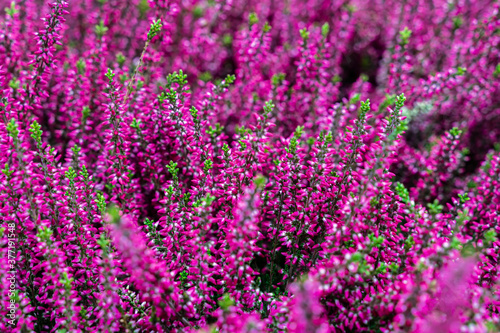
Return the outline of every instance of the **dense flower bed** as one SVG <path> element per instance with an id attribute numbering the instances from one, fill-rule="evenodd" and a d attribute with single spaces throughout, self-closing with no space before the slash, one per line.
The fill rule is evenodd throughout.
<path id="1" fill-rule="evenodd" d="M 500 19 L 498 0 L 206 0 L 150 0 L 0 1 L 0 222 L 1 332 L 500 332 L 498 256 L 500 251 Z"/>

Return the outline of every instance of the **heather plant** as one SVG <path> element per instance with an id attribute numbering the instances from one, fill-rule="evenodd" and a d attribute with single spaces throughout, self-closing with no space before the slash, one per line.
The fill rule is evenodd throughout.
<path id="1" fill-rule="evenodd" d="M 498 1 L 396 0 L 291 1 L 150 0 L 0 1 L 0 280 L 0 331 L 9 332 L 500 332 L 500 300 L 498 258 L 500 251 L 500 15 Z"/>

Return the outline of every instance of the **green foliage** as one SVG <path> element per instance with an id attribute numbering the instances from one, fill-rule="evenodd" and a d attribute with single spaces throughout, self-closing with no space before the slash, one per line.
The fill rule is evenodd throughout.
<path id="1" fill-rule="evenodd" d="M 384 110 L 391 105 L 393 105 L 396 101 L 396 95 L 394 94 L 386 94 L 385 97 L 384 101 L 380 104 L 379 108 L 379 112 L 383 111 Z"/>
<path id="2" fill-rule="evenodd" d="M 484 233 L 483 237 L 486 242 L 489 243 L 490 243 L 496 240 L 497 238 L 497 234 L 494 229 L 490 229 L 485 232 Z"/>
<path id="3" fill-rule="evenodd" d="M 77 176 L 77 174 L 73 167 L 69 166 L 67 171 L 65 173 L 65 177 L 69 179 L 70 183 L 74 182 L 74 180 Z"/>
<path id="4" fill-rule="evenodd" d="M 236 79 L 235 75 L 227 75 L 225 79 L 220 83 L 220 87 L 223 89 L 227 89 L 230 85 L 234 83 Z"/>
<path id="5" fill-rule="evenodd" d="M 457 76 L 462 76 L 466 73 L 467 69 L 464 67 L 457 67 L 456 72 L 455 76 L 456 75 Z"/>
<path id="6" fill-rule="evenodd" d="M 340 83 L 342 80 L 341 76 L 337 74 L 335 74 L 332 78 L 332 83 Z"/>
<path id="7" fill-rule="evenodd" d="M 360 252 L 356 252 L 352 254 L 350 260 L 348 261 L 353 262 L 360 262 L 364 257 Z"/>
<path id="8" fill-rule="evenodd" d="M 385 240 L 386 239 L 382 236 L 375 237 L 373 234 L 371 234 L 368 236 L 370 241 L 370 245 L 371 247 L 375 247 L 379 248 L 383 243 Z"/>
<path id="9" fill-rule="evenodd" d="M 105 35 L 108 30 L 108 29 L 104 24 L 103 20 L 101 20 L 99 24 L 95 26 L 95 32 L 98 38 L 102 38 Z"/>
<path id="10" fill-rule="evenodd" d="M 109 80 L 109 84 L 112 84 L 113 82 L 114 77 L 116 74 L 109 68 L 108 67 L 107 72 L 105 75 L 108 79 Z"/>
<path id="11" fill-rule="evenodd" d="M 409 27 L 405 27 L 402 31 L 399 32 L 400 41 L 400 45 L 402 46 L 406 46 L 409 42 L 409 38 L 411 37 L 412 31 L 407 28 Z"/>
<path id="12" fill-rule="evenodd" d="M 80 173 L 80 175 L 86 183 L 89 179 L 89 175 L 87 169 L 85 165 L 81 165 L 79 175 Z"/>
<path id="13" fill-rule="evenodd" d="M 389 117 L 389 121 L 388 128 L 393 128 L 388 137 L 388 142 L 393 142 L 397 137 L 399 135 L 403 133 L 407 130 L 408 121 L 407 119 L 400 121 L 400 114 L 406 100 L 405 94 L 400 95 L 395 97 L 395 104 L 396 104 L 394 109 Z"/>
<path id="14" fill-rule="evenodd" d="M 396 109 L 401 110 L 404 106 L 405 100 L 406 102 L 406 98 L 404 94 L 405 93 L 403 93 L 396 97 Z"/>
<path id="15" fill-rule="evenodd" d="M 348 103 L 350 105 L 352 105 L 357 104 L 360 100 L 361 95 L 358 93 L 357 93 L 353 95 L 350 99 Z"/>
<path id="16" fill-rule="evenodd" d="M 498 330 L 494 322 L 490 321 L 487 321 L 485 324 L 488 333 L 498 332 Z"/>
<path id="17" fill-rule="evenodd" d="M 355 6 L 348 3 L 346 4 L 344 4 L 343 7 L 349 14 L 352 14 L 358 10 L 359 9 Z"/>
<path id="18" fill-rule="evenodd" d="M 167 88 L 171 88 L 171 86 L 175 83 L 182 87 L 186 86 L 188 82 L 187 81 L 187 75 L 182 72 L 184 71 L 180 70 L 178 71 L 180 72 L 176 72 L 169 74 L 168 75 L 166 79 L 167 79 Z"/>
<path id="19" fill-rule="evenodd" d="M 408 252 L 415 244 L 415 243 L 414 239 L 412 235 L 410 235 L 405 241 L 405 250 Z"/>
<path id="20" fill-rule="evenodd" d="M 433 203 L 428 203 L 427 206 L 429 210 L 429 213 L 434 216 L 441 213 L 444 207 L 442 206 L 444 205 L 440 205 L 438 200 L 436 198 Z"/>
<path id="21" fill-rule="evenodd" d="M 192 206 L 196 208 L 203 207 L 208 207 L 215 201 L 216 197 L 209 194 L 208 194 L 204 197 L 205 198 L 199 199 L 195 202 L 194 202 Z"/>
<path id="22" fill-rule="evenodd" d="M 121 217 L 119 208 L 113 204 L 107 209 L 107 213 L 111 219 L 111 222 L 115 224 L 117 224 L 120 220 Z"/>
<path id="23" fill-rule="evenodd" d="M 199 113 L 197 109 L 194 106 L 190 108 L 190 113 L 192 117 L 195 124 L 199 124 L 200 122 L 200 120 L 198 118 L 198 113 Z"/>
<path id="24" fill-rule="evenodd" d="M 192 12 L 194 19 L 198 19 L 202 17 L 204 13 L 203 10 L 203 8 L 199 6 L 195 6 Z"/>
<path id="25" fill-rule="evenodd" d="M 31 132 L 31 136 L 36 142 L 39 146 L 41 143 L 41 137 L 43 132 L 42 132 L 40 124 L 35 120 L 31 125 L 29 131 Z"/>
<path id="26" fill-rule="evenodd" d="M 304 131 L 304 126 L 298 126 L 295 131 L 294 135 L 296 138 L 300 138 L 303 135 Z"/>
<path id="27" fill-rule="evenodd" d="M 9 87 L 16 91 L 18 90 L 20 85 L 20 81 L 18 79 L 14 78 L 9 81 Z"/>
<path id="28" fill-rule="evenodd" d="M 140 0 L 140 1 L 137 6 L 137 7 L 139 11 L 140 17 L 144 17 L 144 16 L 150 9 L 150 8 L 148 0 Z"/>
<path id="29" fill-rule="evenodd" d="M 167 100 L 172 104 L 174 104 L 177 99 L 177 93 L 174 91 L 164 92 L 164 91 L 159 94 L 158 99 L 161 106 L 163 104 L 165 100 Z"/>
<path id="30" fill-rule="evenodd" d="M 498 63 L 495 68 L 495 72 L 494 70 L 493 75 L 496 77 L 494 78 L 499 78 L 500 76 L 500 63 Z"/>
<path id="31" fill-rule="evenodd" d="M 271 79 L 272 84 L 274 87 L 278 87 L 278 86 L 282 85 L 285 79 L 285 73 L 276 73 L 278 74 L 274 74 Z"/>
<path id="32" fill-rule="evenodd" d="M 478 186 L 476 182 L 472 181 L 470 181 L 467 183 L 467 187 L 470 189 L 474 189 L 478 187 L 476 186 Z"/>
<path id="33" fill-rule="evenodd" d="M 198 78 L 204 82 L 208 82 L 213 79 L 213 78 L 210 72 L 206 71 L 206 72 L 201 73 Z"/>
<path id="34" fill-rule="evenodd" d="M 206 175 L 213 167 L 213 163 L 212 160 L 208 159 L 207 158 L 204 162 L 204 171 Z"/>
<path id="35" fill-rule="evenodd" d="M 347 248 L 351 248 L 355 247 L 355 246 L 352 240 L 347 240 L 344 244 L 345 247 Z"/>
<path id="36" fill-rule="evenodd" d="M 463 24 L 463 18 L 460 16 L 456 16 L 452 18 L 453 24 L 453 29 L 456 30 L 460 28 Z"/>
<path id="37" fill-rule="evenodd" d="M 369 99 L 364 102 L 361 102 L 361 109 L 360 107 L 361 113 L 363 116 L 370 111 L 370 101 Z"/>
<path id="38" fill-rule="evenodd" d="M 263 32 L 266 33 L 270 31 L 272 27 L 270 26 L 268 22 L 265 22 L 263 29 Z"/>
<path id="39" fill-rule="evenodd" d="M 462 257 L 469 257 L 475 255 L 477 251 L 473 244 L 471 243 L 467 243 L 463 245 L 461 249 L 461 253 Z"/>
<path id="40" fill-rule="evenodd" d="M 43 226 L 42 226 L 38 228 L 37 237 L 42 241 L 47 244 L 51 243 L 51 237 L 53 233 L 51 229 L 47 227 Z"/>
<path id="41" fill-rule="evenodd" d="M 222 42 L 225 47 L 229 47 L 232 46 L 233 40 L 233 39 L 232 35 L 228 34 L 224 34 L 222 38 Z"/>
<path id="42" fill-rule="evenodd" d="M 325 138 L 325 141 L 327 144 L 333 142 L 333 138 L 332 133 L 328 133 Z"/>
<path id="43" fill-rule="evenodd" d="M 179 169 L 177 167 L 178 164 L 172 161 L 171 160 L 168 166 L 167 164 L 167 169 L 172 175 L 172 179 L 173 177 L 174 182 L 178 181 L 178 173 Z"/>
<path id="44" fill-rule="evenodd" d="M 136 132 L 140 133 L 141 129 L 140 130 L 141 120 L 136 120 L 138 119 L 134 118 L 131 123 L 130 127 L 135 129 L 136 131 Z"/>
<path id="45" fill-rule="evenodd" d="M 223 147 L 222 148 L 222 149 L 226 155 L 228 154 L 230 149 L 228 145 L 226 144 L 228 143 L 224 143 Z"/>
<path id="46" fill-rule="evenodd" d="M 159 19 L 157 20 L 152 22 L 150 28 L 150 30 L 147 35 L 148 41 L 151 41 L 154 37 L 158 35 L 158 34 L 161 30 L 162 26 L 161 19 Z"/>
<path id="47" fill-rule="evenodd" d="M 255 12 L 251 12 L 248 17 L 249 25 L 251 28 L 255 23 L 256 25 L 259 21 L 259 20 L 256 13 Z"/>
<path id="48" fill-rule="evenodd" d="M 103 251 L 107 251 L 108 247 L 110 243 L 110 240 L 106 238 L 107 237 L 103 234 L 101 234 L 99 238 L 96 242 L 101 248 Z"/>
<path id="49" fill-rule="evenodd" d="M 470 220 L 471 218 L 467 209 L 463 211 L 459 211 L 458 216 L 456 220 L 457 226 L 459 226 L 463 225 L 463 223 Z"/>
<path id="50" fill-rule="evenodd" d="M 296 134 L 294 134 L 294 135 L 291 139 L 288 147 L 285 147 L 286 152 L 292 154 L 292 155 L 296 154 L 298 143 Z"/>
<path id="51" fill-rule="evenodd" d="M 97 197 L 95 201 L 98 209 L 101 213 L 102 214 L 104 214 L 106 211 L 106 204 L 104 196 L 102 193 L 98 192 L 97 195 Z"/>
<path id="52" fill-rule="evenodd" d="M 166 194 L 166 195 L 171 196 L 174 194 L 174 190 L 172 185 L 171 185 L 165 190 Z"/>
<path id="53" fill-rule="evenodd" d="M 210 124 L 207 132 L 212 138 L 218 137 L 221 134 L 224 129 L 224 127 L 219 124 L 221 123 L 216 123 L 215 127 L 212 127 Z"/>
<path id="54" fill-rule="evenodd" d="M 240 151 L 244 151 L 247 147 L 246 143 L 242 140 L 239 140 L 238 142 L 240 145 Z"/>
<path id="55" fill-rule="evenodd" d="M 264 109 L 263 107 L 264 110 L 263 114 L 266 119 L 271 113 L 275 106 L 272 102 L 273 101 L 267 101 L 266 103 L 265 101 Z"/>
<path id="56" fill-rule="evenodd" d="M 116 55 L 116 60 L 120 67 L 121 68 L 124 64 L 126 60 L 125 56 L 124 56 L 121 52 Z"/>
<path id="57" fill-rule="evenodd" d="M 5 163 L 5 166 L 3 170 L 2 168 L 2 173 L 5 175 L 8 180 L 10 180 L 11 177 L 15 170 L 10 168 L 11 167 L 7 164 L 9 163 Z"/>
<path id="58" fill-rule="evenodd" d="M 5 8 L 5 11 L 8 16 L 15 17 L 13 16 L 19 12 L 19 11 L 16 7 L 16 5 L 14 1 L 12 1 L 10 7 Z"/>
<path id="59" fill-rule="evenodd" d="M 450 247 L 453 249 L 460 250 L 462 248 L 462 244 L 458 238 L 457 237 L 453 237 L 450 243 Z"/>
<path id="60" fill-rule="evenodd" d="M 77 61 L 76 65 L 77 69 L 77 73 L 80 75 L 83 75 L 85 71 L 86 67 L 86 66 L 85 62 L 83 58 L 81 58 Z"/>
<path id="61" fill-rule="evenodd" d="M 468 193 L 463 193 L 465 194 L 458 194 L 459 199 L 461 204 L 463 204 L 467 201 L 470 200 L 469 195 L 468 197 Z"/>
<path id="62" fill-rule="evenodd" d="M 388 268 L 388 267 L 385 263 L 381 262 L 383 263 L 380 263 L 379 267 L 375 270 L 375 274 L 385 274 L 387 272 Z"/>
<path id="63" fill-rule="evenodd" d="M 306 42 L 307 42 L 310 36 L 310 32 L 305 28 L 304 29 L 300 29 L 300 33 L 301 37 L 305 43 Z"/>
<path id="64" fill-rule="evenodd" d="M 67 272 L 63 272 L 62 277 L 59 282 L 62 284 L 66 291 L 70 291 L 71 290 L 71 286 L 73 281 L 73 278 L 69 278 Z"/>
<path id="65" fill-rule="evenodd" d="M 121 74 L 123 75 L 119 75 L 119 79 L 121 84 L 124 84 L 128 78 L 129 77 L 125 74 Z"/>
<path id="66" fill-rule="evenodd" d="M 256 188 L 263 188 L 267 180 L 263 175 L 257 175 L 253 180 L 254 184 Z"/>
<path id="67" fill-rule="evenodd" d="M 321 30 L 322 34 L 322 35 L 325 39 L 328 35 L 330 28 L 329 24 L 328 23 L 324 23 L 322 26 Z"/>
<path id="68" fill-rule="evenodd" d="M 81 150 L 81 146 L 80 148 L 79 146 L 75 144 L 71 149 L 71 151 L 72 151 L 74 155 L 78 156 Z"/>
<path id="69" fill-rule="evenodd" d="M 17 141 L 19 133 L 19 128 L 18 124 L 14 118 L 11 118 L 9 122 L 7 124 L 6 128 L 9 135 L 11 137 L 15 140 L 13 141 Z"/>
<path id="70" fill-rule="evenodd" d="M 370 101 L 368 98 L 364 103 L 362 100 L 360 110 L 358 116 L 358 123 L 357 121 L 358 126 L 360 126 L 365 123 L 366 115 L 370 110 Z"/>
<path id="71" fill-rule="evenodd" d="M 231 299 L 229 294 L 224 294 L 222 298 L 218 301 L 218 305 L 224 310 L 227 310 L 236 303 Z"/>
<path id="72" fill-rule="evenodd" d="M 462 131 L 456 127 L 452 128 L 449 132 L 454 138 L 459 138 L 462 133 Z"/>

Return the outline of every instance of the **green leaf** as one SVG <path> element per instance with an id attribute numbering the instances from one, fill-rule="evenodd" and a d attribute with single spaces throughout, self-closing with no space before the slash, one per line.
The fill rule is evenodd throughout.
<path id="1" fill-rule="evenodd" d="M 308 30 L 305 27 L 304 29 L 300 29 L 300 33 L 301 37 L 305 43 L 309 38 L 310 34 Z"/>
<path id="2" fill-rule="evenodd" d="M 325 39 L 326 38 L 329 32 L 330 28 L 329 24 L 328 23 L 324 23 L 322 26 L 321 32 L 322 30 L 322 35 Z"/>
<path id="3" fill-rule="evenodd" d="M 230 309 L 228 308 L 232 306 L 235 304 L 233 300 L 231 299 L 229 294 L 224 294 L 222 298 L 218 302 L 219 306 L 224 310 Z"/>
<path id="4" fill-rule="evenodd" d="M 5 11 L 7 15 L 12 17 L 20 11 L 17 9 L 14 1 L 12 1 L 10 7 L 5 8 Z"/>
<path id="5" fill-rule="evenodd" d="M 148 41 L 151 41 L 161 30 L 162 26 L 161 19 L 157 19 L 159 20 L 154 21 L 154 19 L 150 27 L 150 30 L 147 35 Z"/>
<path id="6" fill-rule="evenodd" d="M 35 120 L 31 125 L 29 130 L 31 133 L 31 137 L 39 144 L 41 144 L 41 137 L 43 132 L 42 132 L 40 124 Z"/>
<path id="7" fill-rule="evenodd" d="M 259 20 L 256 13 L 255 12 L 251 12 L 248 17 L 249 25 L 251 28 L 254 24 L 258 23 Z"/>
<path id="8" fill-rule="evenodd" d="M 409 38 L 411 37 L 412 31 L 407 28 L 409 27 L 405 27 L 399 34 L 400 38 L 400 45 L 402 46 L 406 46 L 409 42 Z"/>
<path id="9" fill-rule="evenodd" d="M 107 72 L 105 75 L 108 79 L 109 80 L 109 84 L 111 84 L 113 81 L 114 77 L 116 74 L 109 68 L 108 67 Z"/>
<path id="10" fill-rule="evenodd" d="M 104 24 L 103 20 L 101 20 L 99 24 L 95 26 L 95 32 L 98 37 L 98 38 L 102 38 L 106 33 L 108 30 L 108 29 Z"/>

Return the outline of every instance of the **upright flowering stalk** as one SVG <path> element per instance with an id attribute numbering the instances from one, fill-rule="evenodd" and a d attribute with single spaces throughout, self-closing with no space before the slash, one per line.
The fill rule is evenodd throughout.
<path id="1" fill-rule="evenodd" d="M 272 28 L 268 22 L 261 23 L 256 13 L 253 12 L 248 15 L 248 26 L 241 30 L 238 34 L 234 43 L 237 64 L 241 64 L 236 72 L 236 78 L 241 82 L 246 82 L 244 87 L 241 83 L 233 93 L 235 106 L 240 110 L 240 114 L 236 115 L 240 119 L 247 119 L 262 105 L 257 103 L 258 99 L 268 99 L 268 94 L 270 86 L 270 82 L 262 80 L 261 68 L 268 60 L 268 54 L 271 41 L 270 32 Z"/>
<path id="2" fill-rule="evenodd" d="M 80 301 L 73 286 L 73 277 L 65 263 L 66 257 L 58 248 L 58 242 L 53 239 L 51 230 L 45 226 L 40 228 L 37 237 L 39 241 L 36 251 L 40 257 L 33 259 L 38 263 L 34 268 L 34 274 L 41 273 L 42 277 L 35 278 L 35 285 L 38 289 L 38 299 L 40 303 L 41 309 L 52 309 L 49 316 L 39 317 L 35 326 L 35 331 L 64 329 L 68 331 L 81 332 L 80 328 L 81 320 L 79 317 L 80 311 L 80 307 L 76 304 Z"/>
<path id="3" fill-rule="evenodd" d="M 54 54 L 56 51 L 56 45 L 61 45 L 60 41 L 61 37 L 58 32 L 62 27 L 61 25 L 66 21 L 62 14 L 69 14 L 64 8 L 68 8 L 68 2 L 58 0 L 49 4 L 50 12 L 45 18 L 45 29 L 36 33 L 38 40 L 39 49 L 35 52 L 34 57 L 31 63 L 33 65 L 34 73 L 27 87 L 26 93 L 29 106 L 25 106 L 24 109 L 28 107 L 38 107 L 40 102 L 37 98 L 44 98 L 48 97 L 43 88 L 47 83 L 48 74 L 47 69 L 53 67 L 56 61 Z M 29 116 L 26 120 L 31 118 Z"/>
<path id="4" fill-rule="evenodd" d="M 113 201 L 116 200 L 125 208 L 127 212 L 132 212 L 134 208 L 129 200 L 131 193 L 130 178 L 133 171 L 127 162 L 126 156 L 129 149 L 129 132 L 130 128 L 123 121 L 124 116 L 121 101 L 121 94 L 118 86 L 114 79 L 115 73 L 109 69 L 105 76 L 108 78 L 108 86 L 107 90 L 109 99 L 109 103 L 107 107 L 108 117 L 108 126 L 105 150 L 104 153 L 106 157 L 102 162 L 101 177 L 105 177 L 107 191 Z"/>
<path id="5" fill-rule="evenodd" d="M 96 301 L 97 307 L 94 313 L 88 313 L 87 316 L 96 315 L 96 327 L 102 330 L 113 332 L 118 332 L 123 329 L 134 329 L 137 325 L 138 316 L 140 319 L 142 314 L 132 313 L 127 317 L 127 313 L 128 305 L 121 295 L 125 286 L 123 282 L 119 281 L 116 277 L 125 275 L 121 270 L 121 266 L 116 259 L 116 254 L 112 250 L 109 239 L 102 234 L 98 242 L 100 249 L 97 253 L 98 255 L 95 262 L 99 269 L 99 278 L 98 282 L 99 288 L 99 293 L 96 293 Z M 126 317 L 127 323 L 126 323 L 121 319 Z M 135 309 L 130 309 L 131 312 Z"/>
<path id="6" fill-rule="evenodd" d="M 145 328 L 161 330 L 166 329 L 166 325 L 171 325 L 168 320 L 173 320 L 174 327 L 190 327 L 191 325 L 187 318 L 193 317 L 193 309 L 189 301 L 189 294 L 180 292 L 178 284 L 172 278 L 172 276 L 163 261 L 157 261 L 154 257 L 153 252 L 147 248 L 144 238 L 144 234 L 140 232 L 129 217 L 125 216 L 121 217 L 117 216 L 118 224 L 113 227 L 112 238 L 117 250 L 122 256 L 123 260 L 122 264 L 127 273 L 130 274 L 130 281 L 139 292 L 139 296 L 140 300 L 149 304 L 147 321 L 139 323 Z"/>

